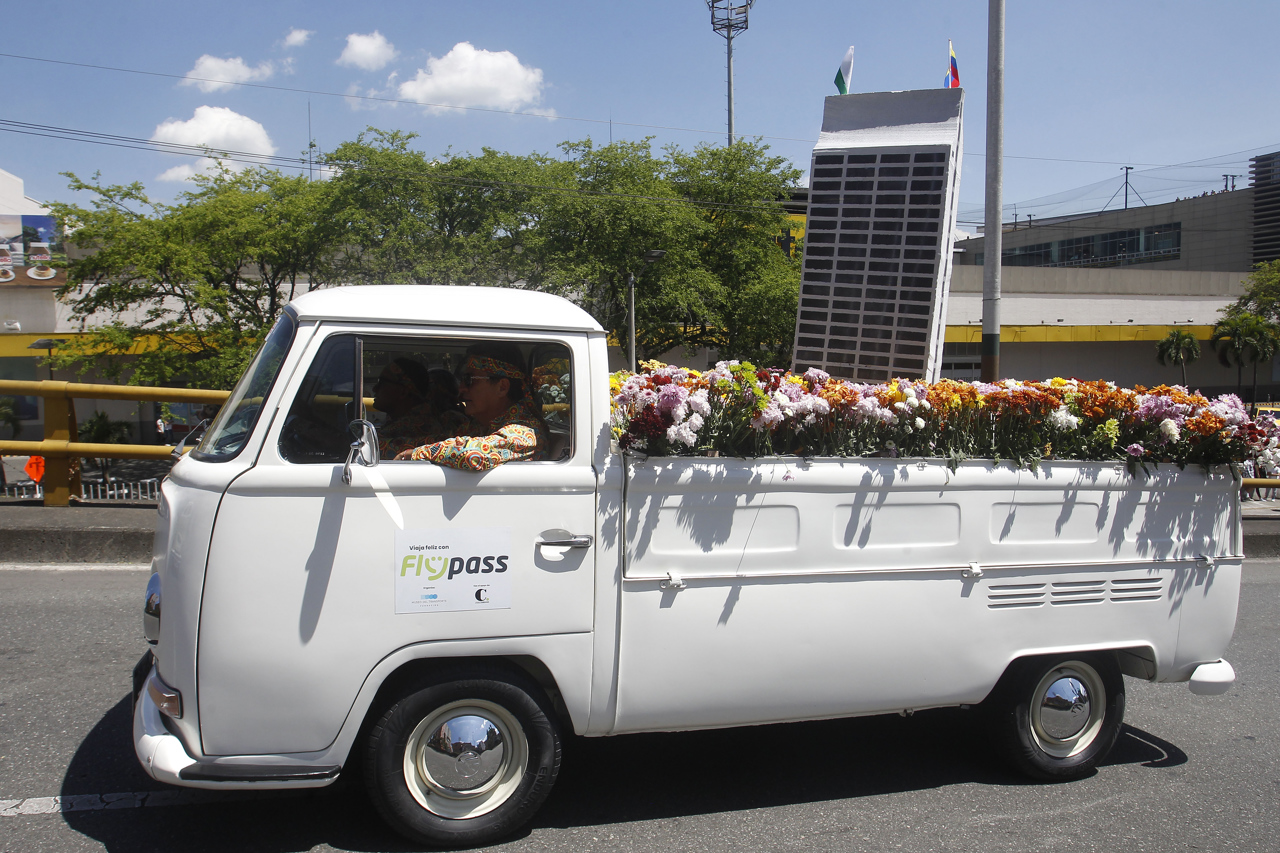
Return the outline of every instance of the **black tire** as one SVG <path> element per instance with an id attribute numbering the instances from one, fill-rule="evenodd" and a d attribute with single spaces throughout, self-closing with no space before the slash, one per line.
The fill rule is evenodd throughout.
<path id="1" fill-rule="evenodd" d="M 514 831 L 531 819 L 548 795 L 557 777 L 561 760 L 561 741 L 550 705 L 536 683 L 521 674 L 490 666 L 442 673 L 434 682 L 409 691 L 393 704 L 370 729 L 365 760 L 365 777 L 370 796 L 379 813 L 394 829 L 416 842 L 445 847 L 475 846 L 487 843 Z"/>
<path id="2" fill-rule="evenodd" d="M 1068 781 L 1085 777 L 1108 755 L 1118 736 L 1124 712 L 1124 679 L 1113 656 L 1104 652 L 1028 658 L 1014 663 L 987 703 L 994 739 L 1006 760 L 1017 770 L 1040 781 Z"/>

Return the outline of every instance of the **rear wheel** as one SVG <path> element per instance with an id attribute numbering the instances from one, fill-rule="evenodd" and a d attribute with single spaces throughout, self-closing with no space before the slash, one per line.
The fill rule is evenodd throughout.
<path id="1" fill-rule="evenodd" d="M 1104 653 L 1035 658 L 1017 662 L 989 701 L 995 738 L 1008 762 L 1027 775 L 1044 781 L 1067 781 L 1088 776 L 1113 747 L 1122 722 L 1124 707 L 1124 680 L 1113 657 Z"/>
<path id="2" fill-rule="evenodd" d="M 559 736 L 544 696 L 533 682 L 515 673 L 487 669 L 440 681 L 408 693 L 389 708 L 369 734 L 365 777 L 375 806 L 392 827 L 411 839 L 433 845 L 462 846 L 482 844 L 512 832 L 531 818 L 548 795 L 559 770 L 561 751 Z"/>

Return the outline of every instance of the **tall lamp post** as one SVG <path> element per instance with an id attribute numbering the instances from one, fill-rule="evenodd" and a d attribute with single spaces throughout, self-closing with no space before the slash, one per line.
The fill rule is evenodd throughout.
<path id="1" fill-rule="evenodd" d="M 748 12 L 756 0 L 744 0 L 736 5 L 730 0 L 707 0 L 708 7 L 711 12 L 713 30 L 725 37 L 727 50 L 727 70 L 728 130 L 727 135 L 728 145 L 732 146 L 734 139 L 733 54 L 733 40 L 735 33 L 742 32 L 748 29 Z"/>
<path id="2" fill-rule="evenodd" d="M 628 357 L 631 373 L 637 373 L 636 330 L 635 292 L 635 276 L 629 270 L 626 275 L 628 294 L 628 322 L 629 344 Z M 666 250 L 653 249 L 645 252 L 642 258 L 644 267 L 645 268 L 665 256 Z"/>
<path id="3" fill-rule="evenodd" d="M 983 280 L 981 359 L 980 377 L 983 382 L 994 383 L 1000 376 L 1000 303 L 1001 297 L 1003 109 L 1005 0 L 989 0 L 987 103 L 985 183 L 984 265 Z"/>

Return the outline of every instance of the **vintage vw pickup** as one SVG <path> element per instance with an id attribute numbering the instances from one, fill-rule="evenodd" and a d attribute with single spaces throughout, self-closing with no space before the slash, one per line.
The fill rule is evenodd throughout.
<path id="1" fill-rule="evenodd" d="M 531 819 L 557 779 L 563 738 L 751 725 L 964 706 L 985 717 L 993 746 L 1033 778 L 1067 781 L 1091 772 L 1116 741 L 1124 706 L 1124 677 L 1188 683 L 1195 693 L 1225 693 L 1236 675 L 1222 657 L 1234 630 L 1243 567 L 1238 480 L 1230 469 L 1164 469 L 1137 478 L 1113 463 L 1046 463 L 1036 471 L 972 460 L 951 471 L 940 459 L 652 458 L 620 455 L 612 439 L 606 332 L 587 314 L 558 296 L 488 287 L 369 287 L 315 291 L 290 304 L 195 450 L 176 464 L 164 484 L 143 624 L 151 647 L 135 671 L 134 743 L 146 772 L 170 784 L 216 789 L 319 788 L 355 771 L 390 824 L 422 844 L 471 846 L 507 833 Z M 508 462 L 483 473 L 379 457 L 373 385 L 397 359 L 455 371 L 469 346 L 493 340 L 517 344 L 551 435 L 544 461 Z"/>

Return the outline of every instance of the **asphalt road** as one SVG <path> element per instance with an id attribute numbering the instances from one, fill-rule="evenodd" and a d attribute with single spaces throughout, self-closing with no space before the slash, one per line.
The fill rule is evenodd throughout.
<path id="1" fill-rule="evenodd" d="M 1280 848 L 1280 658 L 1280 560 L 1257 560 L 1247 564 L 1237 632 L 1228 656 L 1239 678 L 1225 697 L 1194 697 L 1184 685 L 1154 685 L 1127 679 L 1127 724 L 1108 763 L 1090 778 L 1064 785 L 1029 784 L 989 758 L 973 715 L 957 711 L 724 731 L 572 741 L 566 750 L 564 769 L 547 805 L 522 834 L 491 849 L 515 851 L 1036 851 L 1274 851 Z M 0 851 L 296 851 L 311 850 L 394 851 L 413 849 L 384 827 L 357 789 L 267 795 L 210 793 L 168 789 L 146 778 L 135 762 L 129 737 L 129 672 L 143 649 L 139 616 L 146 572 L 98 569 L 71 571 L 0 569 Z"/>

